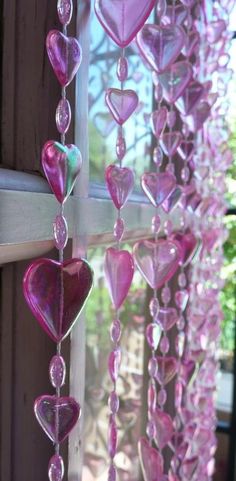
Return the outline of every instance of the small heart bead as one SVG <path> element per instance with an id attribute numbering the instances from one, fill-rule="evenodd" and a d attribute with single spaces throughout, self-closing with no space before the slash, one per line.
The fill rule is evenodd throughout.
<path id="1" fill-rule="evenodd" d="M 76 38 L 70 37 L 66 37 L 64 34 L 57 30 L 51 30 L 47 36 L 46 43 L 47 53 L 55 74 L 62 87 L 65 87 L 69 85 L 73 79 L 77 72 L 80 66 L 82 59 L 82 51 L 79 43 Z"/>
<path id="2" fill-rule="evenodd" d="M 115 165 L 111 165 L 106 168 L 105 175 L 106 183 L 113 202 L 117 209 L 121 209 L 126 203 L 133 189 L 134 183 L 134 177 L 133 172 L 130 168 L 119 167 Z"/>
<path id="3" fill-rule="evenodd" d="M 105 96 L 106 103 L 114 119 L 119 125 L 123 125 L 129 118 L 138 106 L 138 97 L 135 91 L 131 90 L 122 90 L 114 88 L 111 88 L 106 90 L 106 98 Z"/>
<path id="4" fill-rule="evenodd" d="M 129 289 L 131 285 L 134 273 L 134 263 L 132 255 L 128 251 L 124 250 L 120 250 L 113 248 L 108 248 L 106 251 L 104 269 L 106 278 L 108 285 L 110 296 L 114 305 L 115 309 L 119 309 L 119 308 L 123 303 L 127 296 Z"/>

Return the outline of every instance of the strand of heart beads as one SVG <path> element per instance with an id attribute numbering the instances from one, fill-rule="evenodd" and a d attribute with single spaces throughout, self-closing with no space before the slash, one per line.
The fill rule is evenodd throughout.
<path id="1" fill-rule="evenodd" d="M 42 152 L 42 165 L 49 184 L 60 206 L 60 211 L 53 224 L 53 229 L 55 245 L 59 252 L 59 262 L 49 259 L 40 259 L 33 262 L 26 271 L 23 284 L 25 298 L 36 319 L 47 334 L 56 344 L 56 353 L 51 360 L 49 369 L 50 381 L 55 390 L 55 395 L 44 395 L 37 398 L 34 405 L 35 415 L 40 425 L 55 446 L 55 453 L 49 462 L 48 473 L 49 481 L 62 481 L 64 473 L 64 464 L 60 452 L 60 444 L 67 438 L 80 416 L 80 406 L 76 400 L 69 396 L 61 396 L 61 389 L 65 381 L 66 373 L 65 361 L 61 355 L 61 343 L 68 335 L 77 319 L 92 288 L 93 274 L 89 265 L 84 259 L 76 258 L 64 261 L 64 251 L 68 238 L 68 229 L 66 220 L 64 216 L 64 205 L 70 194 L 81 169 L 82 161 L 79 149 L 73 144 L 65 145 L 65 135 L 69 128 L 71 120 L 71 110 L 69 102 L 66 97 L 66 87 L 71 83 L 79 68 L 81 62 L 82 54 L 80 45 L 76 38 L 67 36 L 67 26 L 71 20 L 73 7 L 72 0 L 58 0 L 57 7 L 59 19 L 63 27 L 63 32 L 54 29 L 48 33 L 46 43 L 47 53 L 55 74 L 62 88 L 62 93 L 56 112 L 56 125 L 61 137 L 61 142 L 49 140 L 44 146 Z"/>
<path id="2" fill-rule="evenodd" d="M 132 170 L 123 166 L 123 162 L 126 152 L 126 143 L 123 126 L 138 106 L 138 96 L 134 90 L 124 90 L 124 83 L 128 77 L 128 62 L 125 56 L 125 49 L 131 42 L 148 17 L 156 1 L 150 0 L 141 3 L 138 7 L 138 13 L 137 18 L 130 18 L 130 10 L 126 12 L 126 1 L 115 2 L 108 0 L 95 0 L 95 11 L 99 21 L 107 33 L 122 50 L 117 66 L 117 77 L 120 83 L 120 88 L 108 88 L 105 97 L 107 106 L 118 127 L 116 150 L 118 165 L 114 164 L 107 167 L 105 172 L 106 184 L 112 200 L 117 210 L 117 219 L 114 226 L 114 237 L 117 243 L 117 248 L 107 248 L 105 256 L 105 274 L 115 314 L 115 318 L 111 324 L 110 335 L 113 346 L 108 361 L 108 370 L 113 386 L 109 399 L 109 410 L 108 449 L 110 460 L 108 475 L 108 481 L 116 481 L 116 470 L 114 459 L 117 451 L 118 433 L 116 417 L 119 409 L 119 398 L 117 393 L 116 386 L 121 360 L 121 350 L 119 345 L 121 334 L 120 309 L 127 296 L 133 278 L 134 264 L 132 255 L 126 250 L 121 250 L 120 245 L 124 232 L 124 222 L 119 213 L 126 203 L 134 185 L 134 176 Z M 141 16 L 139 11 L 141 6 Z"/>

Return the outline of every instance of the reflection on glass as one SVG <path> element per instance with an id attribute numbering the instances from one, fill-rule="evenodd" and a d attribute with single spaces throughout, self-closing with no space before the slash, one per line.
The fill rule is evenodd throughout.
<path id="1" fill-rule="evenodd" d="M 83 481 L 107 481 L 107 472 L 109 460 L 107 450 L 108 409 L 107 404 L 109 394 L 112 388 L 112 384 L 107 371 L 107 360 L 111 347 L 109 332 L 110 325 L 114 314 L 103 275 L 103 265 L 104 251 L 100 248 L 89 251 L 89 260 L 93 265 L 95 272 L 95 283 L 86 312 L 87 323 L 86 370 L 85 425 L 85 446 L 83 476 Z M 137 441 L 140 437 L 142 418 L 141 414 L 143 375 L 144 335 L 144 320 L 145 288 L 138 273 L 136 273 L 131 291 L 121 311 L 121 318 L 123 329 L 121 341 L 122 355 L 122 362 L 117 387 L 120 398 L 120 408 L 118 416 L 119 435 L 118 451 L 115 461 L 118 468 L 120 481 L 137 481 L 139 473 L 139 465 L 137 451 Z"/>

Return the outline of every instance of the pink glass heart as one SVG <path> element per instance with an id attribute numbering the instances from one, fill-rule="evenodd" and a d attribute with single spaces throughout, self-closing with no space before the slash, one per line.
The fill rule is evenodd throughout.
<path id="1" fill-rule="evenodd" d="M 182 359 L 181 362 L 179 376 L 183 383 L 186 385 L 191 381 L 194 375 L 196 370 L 196 366 L 194 361 L 190 360 L 186 360 Z"/>
<path id="2" fill-rule="evenodd" d="M 162 481 L 163 477 L 163 471 L 164 465 L 162 456 L 157 450 L 150 446 L 148 441 L 146 438 L 142 437 L 139 441 L 138 445 L 138 449 L 141 466 L 143 475 L 144 481 Z"/>
<path id="3" fill-rule="evenodd" d="M 175 308 L 167 307 L 161 307 L 158 314 L 157 319 L 157 321 L 161 326 L 164 331 L 167 331 L 171 329 L 176 323 L 178 319 L 178 316 L 177 311 Z"/>
<path id="4" fill-rule="evenodd" d="M 176 187 L 168 197 L 169 198 L 166 198 L 162 204 L 162 206 L 163 210 L 167 213 L 169 213 L 177 206 L 181 199 L 182 195 L 182 190 L 180 186 L 176 186 Z"/>
<path id="5" fill-rule="evenodd" d="M 164 25 L 182 25 L 186 19 L 187 17 L 188 12 L 186 8 L 182 5 L 178 5 L 172 6 L 171 5 L 167 7 L 166 11 L 161 20 Z"/>
<path id="6" fill-rule="evenodd" d="M 193 112 L 196 107 L 205 94 L 204 86 L 199 82 L 194 80 L 188 86 L 181 97 L 179 97 L 175 104 L 181 114 L 185 115 L 189 115 L 192 111 Z"/>
<path id="7" fill-rule="evenodd" d="M 156 409 L 152 416 L 155 423 L 156 433 L 155 437 L 155 441 L 157 446 L 160 451 L 169 443 L 172 437 L 173 433 L 173 423 L 171 417 L 166 413 L 157 408 Z"/>
<path id="8" fill-rule="evenodd" d="M 42 428 L 51 440 L 55 443 L 61 443 L 66 439 L 76 423 L 80 415 L 80 405 L 71 397 L 61 397 L 44 395 L 36 399 L 34 406 L 35 415 Z"/>
<path id="9" fill-rule="evenodd" d="M 114 119 L 119 125 L 123 125 L 129 118 L 138 106 L 138 97 L 135 91 L 131 90 L 122 90 L 114 88 L 111 88 L 106 90 L 106 98 L 105 96 L 106 103 Z"/>
<path id="10" fill-rule="evenodd" d="M 160 144 L 163 151 L 168 157 L 170 157 L 174 156 L 182 139 L 182 137 L 181 133 L 176 131 L 177 132 L 168 132 L 163 134 L 160 138 Z"/>
<path id="11" fill-rule="evenodd" d="M 158 356 L 156 357 L 158 364 L 158 370 L 156 374 L 156 378 L 159 384 L 163 384 L 165 385 L 167 384 L 173 379 L 177 372 L 178 365 L 177 360 L 173 357 L 162 357 Z"/>
<path id="12" fill-rule="evenodd" d="M 207 102 L 202 100 L 191 115 L 186 118 L 186 121 L 189 127 L 189 128 L 193 133 L 201 129 L 204 123 L 207 119 L 209 116 L 211 112 L 211 108 Z"/>
<path id="13" fill-rule="evenodd" d="M 199 244 L 193 233 L 189 231 L 190 232 L 180 233 L 174 233 L 171 237 L 171 238 L 179 243 L 181 247 L 181 253 L 182 255 L 180 260 L 180 264 L 186 266 L 190 263 L 197 254 L 199 250 Z"/>
<path id="14" fill-rule="evenodd" d="M 156 241 L 143 240 L 136 243 L 133 249 L 135 262 L 141 274 L 148 283 L 153 289 L 158 289 L 174 275 L 178 267 L 179 261 L 181 254 L 179 245 L 169 240 L 160 240 Z"/>
<path id="15" fill-rule="evenodd" d="M 122 305 L 127 296 L 130 287 L 132 282 L 134 271 L 134 263 L 132 255 L 128 251 L 124 250 L 120 250 L 113 248 L 108 248 L 106 251 L 104 268 L 110 294 L 114 307 L 117 309 Z"/>
<path id="16" fill-rule="evenodd" d="M 141 180 L 141 185 L 144 192 L 152 204 L 156 207 L 161 205 L 165 200 L 172 193 L 176 186 L 176 181 L 175 177 L 171 174 L 167 172 L 161 173 L 151 173 L 147 172 L 142 175 Z"/>
<path id="17" fill-rule="evenodd" d="M 93 281 L 93 273 L 88 263 L 82 259 L 72 259 L 63 263 L 58 262 L 48 259 L 38 259 L 30 265 L 25 274 L 23 282 L 24 295 L 27 302 L 34 315 L 47 334 L 56 342 L 60 342 L 68 335 L 77 319 L 91 290 Z"/>
<path id="18" fill-rule="evenodd" d="M 207 25 L 207 39 L 210 44 L 211 44 L 215 43 L 219 41 L 222 35 L 222 34 L 226 28 L 226 25 L 224 20 L 220 19 L 212 22 Z"/>
<path id="19" fill-rule="evenodd" d="M 158 110 L 154 111 L 151 115 L 151 125 L 153 133 L 158 139 L 160 135 L 165 128 L 167 120 L 167 117 L 168 111 L 166 107 L 163 107 Z"/>
<path id="20" fill-rule="evenodd" d="M 185 35 L 181 27 L 175 25 L 167 26 L 159 26 L 151 24 L 146 24 L 138 34 L 137 37 L 137 42 L 142 54 L 146 60 L 154 70 L 160 73 L 166 71 L 177 58 L 180 53 L 185 41 Z"/>
<path id="21" fill-rule="evenodd" d="M 122 168 L 115 165 L 111 165 L 106 168 L 105 175 L 107 187 L 111 196 L 113 202 L 117 209 L 121 209 L 127 201 L 129 196 L 133 189 L 134 183 L 134 178 L 133 171 L 128 168 Z"/>
<path id="22" fill-rule="evenodd" d="M 139 3 L 135 0 L 121 0 L 117 1 L 109 0 L 95 0 L 95 12 L 101 24 L 107 33 L 119 47 L 123 48 L 129 45 L 142 27 L 149 16 L 155 4 L 155 0 L 139 0 Z"/>
<path id="23" fill-rule="evenodd" d="M 170 68 L 158 76 L 159 81 L 163 89 L 163 95 L 165 99 L 168 103 L 175 103 L 178 98 L 182 95 L 185 89 L 191 80 L 193 74 L 192 67 L 190 63 L 186 61 L 182 61 L 172 64 Z"/>
<path id="24" fill-rule="evenodd" d="M 76 38 L 70 37 L 66 37 L 64 34 L 57 30 L 52 30 L 48 33 L 46 41 L 46 45 L 48 56 L 56 76 L 61 85 L 65 87 L 69 85 L 73 79 L 77 72 L 80 66 L 82 59 L 82 51 L 79 43 Z"/>
<path id="25" fill-rule="evenodd" d="M 194 153 L 194 148 L 195 146 L 193 142 L 192 141 L 182 140 L 177 150 L 178 153 L 182 159 L 188 162 L 192 157 Z"/>
<path id="26" fill-rule="evenodd" d="M 44 171 L 50 186 L 58 201 L 61 203 L 65 202 L 69 196 L 73 188 L 80 171 L 82 164 L 82 158 L 79 150 L 74 144 L 67 145 L 63 145 L 58 142 L 52 141 L 48 141 L 43 147 L 41 159 Z"/>

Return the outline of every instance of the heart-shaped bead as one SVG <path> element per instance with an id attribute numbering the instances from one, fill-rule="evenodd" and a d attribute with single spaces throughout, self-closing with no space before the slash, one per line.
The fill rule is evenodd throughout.
<path id="1" fill-rule="evenodd" d="M 61 397 L 45 395 L 36 399 L 34 406 L 35 415 L 40 425 L 51 440 L 55 443 L 61 443 L 66 439 L 76 423 L 80 415 L 80 405 L 71 397 Z"/>
<path id="2" fill-rule="evenodd" d="M 141 185 L 144 192 L 150 201 L 155 207 L 160 206 L 176 187 L 176 180 L 173 174 L 166 172 L 161 173 L 147 172 L 142 175 L 141 180 Z"/>
<path id="3" fill-rule="evenodd" d="M 58 262 L 48 259 L 38 259 L 30 265 L 25 274 L 23 282 L 24 295 L 29 306 L 41 326 L 54 342 L 60 342 L 68 335 L 77 319 L 91 290 L 93 281 L 93 273 L 88 263 L 82 259 L 72 259 L 63 263 Z"/>
<path id="4" fill-rule="evenodd" d="M 151 115 L 151 125 L 153 133 L 158 139 L 160 135 L 165 128 L 167 120 L 167 117 L 168 111 L 166 107 L 163 107 L 158 110 L 154 111 Z"/>
<path id="5" fill-rule="evenodd" d="M 105 260 L 104 267 L 105 274 L 108 285 L 110 295 L 115 309 L 119 309 L 119 308 L 123 303 L 127 296 L 130 287 L 132 282 L 134 271 L 134 263 L 132 255 L 128 251 L 124 250 L 119 250 L 111 247 L 106 250 Z"/>
<path id="6" fill-rule="evenodd" d="M 188 162 L 192 157 L 194 153 L 194 150 L 195 146 L 194 142 L 186 140 L 182 140 L 179 146 L 178 147 L 177 151 L 180 156 L 184 161 Z"/>
<path id="7" fill-rule="evenodd" d="M 165 307 L 161 307 L 158 314 L 157 319 L 157 321 L 161 326 L 164 331 L 167 331 L 171 329 L 176 323 L 178 319 L 178 314 L 176 309 L 175 308 Z"/>
<path id="8" fill-rule="evenodd" d="M 181 254 L 179 244 L 172 241 L 162 239 L 157 241 L 142 240 L 136 243 L 133 249 L 135 262 L 141 274 L 149 285 L 154 289 L 157 289 L 164 285 L 174 274 L 178 267 Z"/>
<path id="9" fill-rule="evenodd" d="M 123 167 L 123 168 L 117 166 L 113 164 L 107 167 L 105 173 L 106 184 L 113 202 L 117 209 L 121 209 L 126 203 L 131 192 L 132 192 L 134 184 L 134 175 L 132 170 L 128 168 Z"/>
<path id="10" fill-rule="evenodd" d="M 123 48 L 129 45 L 142 27 L 149 16 L 155 4 L 155 0 L 132 0 L 121 0 L 117 1 L 111 0 L 95 0 L 95 12 L 101 24 L 107 33 L 119 47 Z"/>
<path id="11" fill-rule="evenodd" d="M 181 199 L 182 195 L 182 190 L 180 186 L 176 186 L 176 187 L 172 192 L 165 200 L 162 204 L 162 206 L 163 210 L 167 213 L 170 213 L 178 204 Z"/>
<path id="12" fill-rule="evenodd" d="M 211 108 L 207 102 L 205 101 L 201 101 L 196 107 L 192 115 L 188 116 L 185 120 L 191 132 L 195 132 L 201 129 L 204 123 L 207 119 L 209 116 L 211 112 Z"/>
<path id="13" fill-rule="evenodd" d="M 58 142 L 52 141 L 48 141 L 43 147 L 41 159 L 44 172 L 51 188 L 57 199 L 60 203 L 64 203 L 69 196 L 73 188 L 80 171 L 82 164 L 81 154 L 78 148 L 73 144 L 63 145 Z"/>
<path id="14" fill-rule="evenodd" d="M 171 238 L 179 243 L 181 247 L 181 252 L 180 265 L 186 266 L 194 259 L 197 254 L 199 250 L 198 244 L 199 244 L 193 233 L 189 231 L 184 233 L 178 232 L 180 233 L 174 233 L 171 237 Z"/>
<path id="15" fill-rule="evenodd" d="M 155 432 L 156 430 L 155 438 L 155 442 L 157 446 L 160 451 L 171 441 L 173 434 L 173 422 L 170 416 L 166 413 L 157 408 L 156 409 L 152 415 L 155 423 Z"/>
<path id="16" fill-rule="evenodd" d="M 178 365 L 176 358 L 172 357 L 164 357 L 158 356 L 156 357 L 158 364 L 158 370 L 156 374 L 156 378 L 159 384 L 161 385 L 165 385 L 169 383 L 174 377 L 177 373 Z"/>
<path id="17" fill-rule="evenodd" d="M 114 119 L 119 125 L 123 125 L 129 118 L 134 112 L 138 105 L 138 97 L 135 91 L 131 90 L 122 90 L 115 88 L 109 88 L 106 92 L 106 98 L 105 96 L 106 103 Z"/>
<path id="18" fill-rule="evenodd" d="M 203 85 L 199 82 L 194 80 L 188 86 L 183 93 L 181 97 L 178 98 L 175 104 L 181 114 L 185 115 L 189 115 L 192 111 L 193 112 L 196 107 L 205 94 L 205 90 Z"/>
<path id="19" fill-rule="evenodd" d="M 163 151 L 168 157 L 173 157 L 175 154 L 181 142 L 182 138 L 182 136 L 180 132 L 175 131 L 173 132 L 168 132 L 163 134 L 160 138 L 160 144 Z"/>
<path id="20" fill-rule="evenodd" d="M 193 54 L 194 50 L 198 48 L 200 44 L 200 36 L 198 32 L 196 31 L 192 31 L 191 33 L 190 31 L 186 37 L 186 38 L 182 51 L 183 55 L 188 58 Z"/>
<path id="21" fill-rule="evenodd" d="M 169 7 L 168 5 L 166 11 L 161 20 L 164 26 L 165 25 L 182 25 L 186 19 L 188 14 L 188 10 L 182 5 L 170 5 Z"/>
<path id="22" fill-rule="evenodd" d="M 159 81 L 163 89 L 163 95 L 165 99 L 168 103 L 175 103 L 178 98 L 182 95 L 185 89 L 191 80 L 193 73 L 192 67 L 190 63 L 186 61 L 181 61 L 174 64 L 167 70 L 163 73 L 158 75 Z"/>
<path id="23" fill-rule="evenodd" d="M 58 80 L 63 87 L 68 86 L 71 82 L 76 74 L 80 66 L 82 59 L 82 51 L 79 43 L 76 38 L 66 36 L 58 30 L 52 30 L 47 34 L 46 45 L 47 51 L 49 59 Z"/>
<path id="24" fill-rule="evenodd" d="M 175 25 L 167 26 L 159 26 L 152 24 L 146 24 L 138 34 L 137 37 L 137 42 L 142 54 L 146 60 L 154 70 L 160 73 L 165 71 L 178 57 L 184 44 L 185 38 L 185 34 L 181 27 Z"/>
<path id="25" fill-rule="evenodd" d="M 144 481 L 162 481 L 163 475 L 164 464 L 162 455 L 154 448 L 150 446 L 149 442 L 146 438 L 142 437 L 138 443 L 138 449 L 141 467 Z"/>

